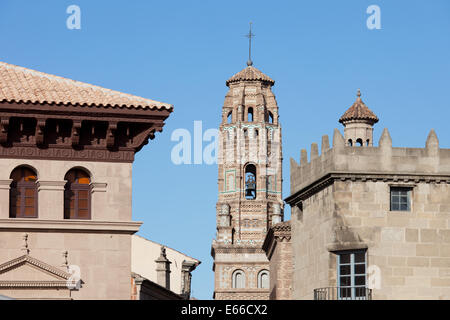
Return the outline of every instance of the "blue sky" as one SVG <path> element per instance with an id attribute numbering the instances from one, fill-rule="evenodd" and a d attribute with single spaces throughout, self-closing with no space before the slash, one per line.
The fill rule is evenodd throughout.
<path id="1" fill-rule="evenodd" d="M 289 194 L 289 157 L 299 159 L 301 147 L 309 149 L 311 142 L 320 142 L 322 134 L 331 136 L 335 127 L 342 129 L 337 120 L 354 101 L 357 88 L 361 88 L 362 98 L 381 120 L 375 127 L 374 139 L 376 143 L 384 127 L 389 128 L 394 146 L 423 147 L 430 128 L 436 129 L 441 147 L 450 148 L 450 80 L 450 2 L 446 0 L 383 1 L 379 0 L 315 1 L 195 1 L 17 1 L 0 2 L 0 60 L 33 69 L 173 104 L 175 108 L 163 131 L 137 154 L 133 169 L 133 219 L 144 222 L 139 234 L 200 259 L 202 263 L 193 274 L 193 296 L 203 299 L 211 299 L 213 290 L 212 260 L 210 256 L 211 241 L 215 236 L 215 204 L 217 200 L 217 167 L 213 165 L 174 165 L 170 159 L 171 150 L 176 143 L 170 140 L 171 132 L 180 127 L 193 132 L 194 120 L 202 120 L 204 130 L 218 127 L 228 78 L 245 67 L 248 51 L 247 34 L 249 21 L 253 22 L 254 41 L 253 52 L 254 65 L 274 79 L 283 133 L 284 173 L 284 198 Z M 66 8 L 73 3 L 81 8 L 81 30 L 66 29 Z M 368 5 L 377 4 L 381 10 L 381 30 L 369 30 L 366 25 Z"/>

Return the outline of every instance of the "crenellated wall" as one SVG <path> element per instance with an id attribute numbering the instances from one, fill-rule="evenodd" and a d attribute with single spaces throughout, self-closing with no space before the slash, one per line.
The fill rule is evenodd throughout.
<path id="1" fill-rule="evenodd" d="M 433 129 L 427 138 L 425 148 L 406 148 L 392 147 L 392 141 L 387 129 L 384 130 L 377 147 L 354 147 L 346 146 L 344 139 L 340 132 L 335 128 L 332 148 L 329 149 L 328 136 L 323 136 L 322 140 L 321 155 L 318 154 L 318 146 L 314 142 L 311 146 L 311 152 L 309 162 L 306 150 L 301 150 L 300 165 L 291 157 L 291 195 L 332 172 L 341 173 L 364 173 L 402 175 L 420 176 L 422 174 L 431 175 L 450 174 L 450 149 L 439 149 L 439 142 Z"/>

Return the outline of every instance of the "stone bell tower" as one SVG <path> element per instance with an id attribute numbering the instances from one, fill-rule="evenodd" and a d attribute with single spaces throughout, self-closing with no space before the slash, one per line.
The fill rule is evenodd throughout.
<path id="1" fill-rule="evenodd" d="M 274 84 L 272 79 L 253 66 L 250 58 L 247 67 L 230 78 L 226 83 L 229 88 L 222 110 L 222 120 L 219 128 L 218 181 L 218 201 L 216 206 L 217 218 L 217 237 L 213 241 L 211 253 L 214 259 L 215 284 L 214 299 L 269 299 L 269 264 L 262 247 L 267 230 L 274 224 L 283 221 L 281 127 L 279 122 L 277 102 L 271 89 Z"/>

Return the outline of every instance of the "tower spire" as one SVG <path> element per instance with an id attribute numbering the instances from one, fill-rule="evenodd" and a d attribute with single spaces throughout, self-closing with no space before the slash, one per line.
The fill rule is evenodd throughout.
<path id="1" fill-rule="evenodd" d="M 252 60 L 251 59 L 251 42 L 253 37 L 255 37 L 255 36 L 252 32 L 252 22 L 249 23 L 250 27 L 249 32 L 246 36 L 248 39 L 249 37 L 249 57 L 247 63 L 248 66 L 252 66 L 253 64 Z"/>

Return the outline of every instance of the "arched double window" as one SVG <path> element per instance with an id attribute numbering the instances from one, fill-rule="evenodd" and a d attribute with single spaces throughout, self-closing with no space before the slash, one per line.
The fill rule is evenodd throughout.
<path id="1" fill-rule="evenodd" d="M 270 280 L 269 275 L 269 271 L 267 270 L 261 270 L 258 275 L 258 288 L 264 289 L 268 289 L 269 287 L 269 282 Z"/>
<path id="2" fill-rule="evenodd" d="M 32 168 L 21 166 L 12 171 L 10 178 L 13 180 L 10 187 L 10 218 L 37 218 L 38 214 L 37 207 L 38 209 L 37 182 L 37 174 Z"/>
<path id="3" fill-rule="evenodd" d="M 90 205 L 91 203 L 90 175 L 85 171 L 81 169 L 72 169 L 67 172 L 64 179 L 68 181 L 65 186 L 64 197 L 64 219 L 91 219 Z"/>
<path id="4" fill-rule="evenodd" d="M 233 272 L 232 279 L 232 288 L 239 289 L 245 288 L 245 273 L 241 270 L 237 270 Z"/>

